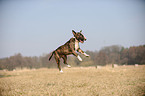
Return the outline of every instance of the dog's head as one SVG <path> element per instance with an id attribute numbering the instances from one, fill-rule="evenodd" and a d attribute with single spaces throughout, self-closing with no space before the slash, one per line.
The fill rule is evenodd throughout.
<path id="1" fill-rule="evenodd" d="M 79 32 L 75 32 L 73 29 L 72 32 L 74 36 L 79 42 L 84 43 L 82 42 L 86 41 L 86 37 L 82 34 L 82 30 Z"/>

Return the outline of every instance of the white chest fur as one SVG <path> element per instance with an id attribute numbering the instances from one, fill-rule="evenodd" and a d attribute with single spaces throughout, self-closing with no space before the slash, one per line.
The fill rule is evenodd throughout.
<path id="1" fill-rule="evenodd" d="M 75 51 L 77 51 L 79 47 L 79 41 L 75 39 Z"/>

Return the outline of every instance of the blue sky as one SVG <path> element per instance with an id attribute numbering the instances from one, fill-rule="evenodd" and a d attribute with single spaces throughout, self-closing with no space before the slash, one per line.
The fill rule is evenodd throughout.
<path id="1" fill-rule="evenodd" d="M 93 51 L 98 50 L 105 46 L 116 45 L 121 45 L 125 47 L 136 46 L 145 44 L 145 0 L 70 0 L 12 0 L 1 0 L 0 3 L 0 58 L 7 57 L 11 56 L 17 53 L 20 53 L 25 56 L 39 56 L 45 53 L 49 53 L 67 41 L 72 37 L 72 30 L 78 31 L 83 30 L 83 34 L 86 36 L 87 40 L 84 44 L 80 44 L 80 46 L 84 51 L 89 50 Z"/>

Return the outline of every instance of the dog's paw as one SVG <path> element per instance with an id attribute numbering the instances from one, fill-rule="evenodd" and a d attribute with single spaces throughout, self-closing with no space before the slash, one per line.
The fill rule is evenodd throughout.
<path id="1" fill-rule="evenodd" d="M 61 71 L 60 69 L 60 73 L 63 73 L 62 69 Z"/>
<path id="2" fill-rule="evenodd" d="M 89 55 L 85 53 L 82 53 L 87 57 L 89 57 Z"/>
<path id="3" fill-rule="evenodd" d="M 82 61 L 82 58 L 78 55 L 77 58 L 80 60 L 78 61 Z"/>
<path id="4" fill-rule="evenodd" d="M 66 66 L 69 68 L 71 68 L 71 66 L 69 65 Z"/>
<path id="5" fill-rule="evenodd" d="M 90 55 L 86 55 L 86 57 L 90 57 Z"/>

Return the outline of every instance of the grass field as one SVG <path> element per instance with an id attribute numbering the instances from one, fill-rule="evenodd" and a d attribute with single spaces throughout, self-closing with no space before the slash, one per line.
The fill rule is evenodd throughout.
<path id="1" fill-rule="evenodd" d="M 68 68 L 63 69 L 64 73 L 59 73 L 58 69 L 47 69 L 45 68 L 33 70 L 24 69 L 26 70 L 6 71 L 0 71 L 0 96 L 52 96 L 145 96 L 145 65 L 139 65 L 138 67 L 130 66 L 120 66 L 115 68 L 111 68 L 111 66 L 102 67 L 97 69 L 94 67 L 88 67 L 84 68 L 80 67 L 81 68 L 73 67 L 68 69 Z"/>

